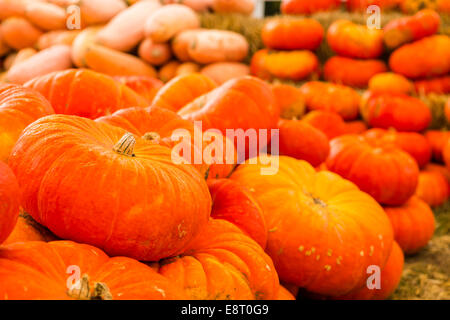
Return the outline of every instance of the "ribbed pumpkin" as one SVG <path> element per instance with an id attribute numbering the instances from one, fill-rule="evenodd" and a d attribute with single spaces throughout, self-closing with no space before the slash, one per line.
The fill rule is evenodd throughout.
<path id="1" fill-rule="evenodd" d="M 326 160 L 329 152 L 329 141 L 327 137 L 323 132 L 304 121 L 300 120 L 292 120 L 280 119 L 278 124 L 279 130 L 279 154 L 295 158 L 301 160 L 305 160 L 313 166 L 318 166 Z"/>
<path id="2" fill-rule="evenodd" d="M 357 91 L 349 87 L 337 84 L 315 81 L 311 81 L 304 84 L 299 88 L 305 99 L 306 104 L 309 110 L 321 110 L 335 112 L 339 114 L 344 120 L 352 120 L 357 118 L 359 110 L 360 96 Z"/>
<path id="3" fill-rule="evenodd" d="M 399 131 L 406 131 L 419 132 L 427 128 L 431 122 L 432 118 L 431 112 L 427 105 L 419 99 L 403 94 L 378 93 L 376 92 L 366 91 L 361 101 L 361 114 L 367 123 L 372 127 L 383 128 L 387 129 L 392 127 Z"/>
<path id="4" fill-rule="evenodd" d="M 443 76 L 441 77 L 437 77 L 433 78 L 414 81 L 415 91 L 420 94 L 427 94 L 431 93 L 442 94 L 450 94 L 450 76 Z M 450 107 L 447 107 L 445 110 L 446 117 L 448 122 L 450 123 L 450 110 L 447 111 Z M 450 103 L 447 102 L 447 105 L 450 105 Z"/>
<path id="5" fill-rule="evenodd" d="M 130 107 L 146 107 L 148 104 L 145 98 L 123 84 L 106 75 L 85 69 L 68 69 L 70 70 L 56 72 L 35 78 L 26 83 L 25 86 L 38 91 L 46 97 L 53 107 L 56 113 L 63 114 L 75 115 L 94 119 L 117 110 Z"/>
<path id="6" fill-rule="evenodd" d="M 211 219 L 195 239 L 191 242 L 182 255 L 161 261 L 151 266 L 161 274 L 175 284 L 182 289 L 190 300 L 272 300 L 277 298 L 279 287 L 278 275 L 270 258 L 258 244 L 242 232 L 238 227 L 223 219 Z"/>
<path id="7" fill-rule="evenodd" d="M 0 245 L 9 236 L 13 229 L 16 223 L 19 214 L 20 204 L 20 193 L 19 186 L 17 182 L 16 178 L 10 168 L 4 163 L 0 161 L 0 233 Z"/>
<path id="8" fill-rule="evenodd" d="M 360 190 L 352 183 L 328 171 L 317 172 L 308 163 L 287 157 L 279 157 L 279 171 L 274 175 L 260 175 L 261 165 L 246 164 L 239 167 L 230 177 L 249 188 L 262 207 L 269 230 L 269 237 L 266 252 L 271 256 L 281 280 L 301 287 L 309 291 L 330 296 L 340 296 L 363 286 L 367 277 L 366 269 L 370 265 L 378 265 L 384 267 L 388 259 L 393 240 L 393 232 L 386 215 L 383 210 L 375 200 Z"/>
<path id="9" fill-rule="evenodd" d="M 36 222 L 30 215 L 25 212 L 21 211 L 17 220 L 17 222 L 12 231 L 8 237 L 2 244 L 9 244 L 17 242 L 39 241 L 43 241 L 47 242 L 57 240 L 57 238 L 47 229 L 41 225 Z"/>
<path id="10" fill-rule="evenodd" d="M 196 234 L 209 217 L 211 206 L 211 200 L 204 177 L 191 165 L 178 164 L 182 159 L 171 154 L 171 149 L 163 145 L 134 136 L 121 128 L 75 116 L 53 115 L 39 120 L 27 127 L 15 146 L 10 159 L 11 167 L 16 175 L 23 194 L 22 203 L 24 208 L 35 220 L 48 228 L 58 237 L 97 246 L 111 255 L 123 255 L 147 261 L 154 261 L 179 253 Z"/>
<path id="11" fill-rule="evenodd" d="M 43 96 L 36 92 L 18 85 L 6 84 L 0 83 L 0 161 L 7 161 L 12 148 L 25 127 L 36 120 L 40 118 L 54 113 L 53 108 Z"/>
<path id="12" fill-rule="evenodd" d="M 399 132 L 394 129 L 387 130 L 383 129 L 374 128 L 367 131 L 363 134 L 368 138 L 373 139 L 379 139 L 385 143 L 391 143 L 404 151 L 413 157 L 421 168 L 425 166 L 431 159 L 431 147 L 428 142 L 426 138 L 421 134 L 413 132 Z"/>
<path id="13" fill-rule="evenodd" d="M 316 110 L 310 112 L 303 117 L 301 121 L 308 123 L 317 129 L 323 132 L 330 140 L 336 137 L 347 133 L 347 125 L 339 114 L 332 112 L 324 111 L 320 110 Z"/>
<path id="14" fill-rule="evenodd" d="M 277 103 L 280 109 L 280 116 L 285 119 L 298 119 L 302 117 L 305 112 L 306 107 L 303 94 L 297 87 L 287 84 L 274 84 L 272 87 L 272 91 L 275 97 Z"/>
<path id="15" fill-rule="evenodd" d="M 446 202 L 450 194 L 450 192 L 447 179 L 442 173 L 434 171 L 426 170 L 422 170 L 419 175 L 418 185 L 416 191 L 415 195 L 422 200 L 432 207 L 436 207 L 441 205 Z"/>
<path id="16" fill-rule="evenodd" d="M 389 205 L 400 205 L 406 202 L 414 193 L 418 183 L 419 169 L 417 163 L 410 155 L 391 144 L 387 144 L 379 139 L 369 139 L 362 136 L 352 135 L 345 135 L 333 139 L 330 143 L 330 153 L 326 163 L 328 169 L 355 183 L 361 190 L 366 192 L 375 198 L 378 202 Z"/>
<path id="17" fill-rule="evenodd" d="M 448 188 L 449 191 L 450 189 L 450 170 L 443 165 L 432 163 L 428 163 L 423 170 L 429 172 L 435 172 L 440 174 L 444 177 L 447 182 Z"/>
<path id="18" fill-rule="evenodd" d="M 433 213 L 429 206 L 423 201 L 416 197 L 411 197 L 403 206 L 397 207 L 386 207 L 385 210 L 390 220 L 394 230 L 395 239 L 402 249 L 405 254 L 414 254 L 421 250 L 429 241 L 432 237 L 435 230 L 435 221 Z"/>
<path id="19" fill-rule="evenodd" d="M 262 210 L 259 204 L 247 189 L 235 181 L 228 179 L 209 180 L 208 185 L 213 204 L 211 215 L 212 218 L 226 220 L 232 223 L 241 229 L 246 234 L 254 240 L 264 249 L 267 241 L 267 229 Z"/>
<path id="20" fill-rule="evenodd" d="M 443 156 L 443 152 L 448 140 L 450 139 L 450 133 L 449 131 L 433 130 L 427 130 L 424 135 L 428 141 L 431 147 L 432 151 L 432 156 L 434 160 L 441 163 L 444 161 Z"/>
<path id="21" fill-rule="evenodd" d="M 403 76 L 395 73 L 389 72 L 384 73 L 380 73 L 371 78 L 369 82 L 369 90 L 373 92 L 384 93 L 390 93 L 397 94 L 395 93 L 406 94 L 411 94 L 414 90 L 414 86 L 412 82 Z"/>
<path id="22" fill-rule="evenodd" d="M 146 76 L 124 76 L 120 77 L 115 77 L 115 79 L 124 84 L 140 95 L 145 98 L 148 104 L 152 102 L 154 98 L 157 93 L 164 85 L 162 81 L 158 79 Z"/>
<path id="23" fill-rule="evenodd" d="M 55 241 L 47 243 L 40 241 L 32 241 L 11 244 L 0 247 L 0 298 L 12 300 L 65 300 L 69 299 L 90 300 L 163 300 L 167 299 L 172 300 L 187 299 L 183 292 L 169 280 L 160 275 L 150 267 L 133 259 L 125 257 L 117 257 L 111 258 L 98 248 L 88 245 L 67 241 Z"/>

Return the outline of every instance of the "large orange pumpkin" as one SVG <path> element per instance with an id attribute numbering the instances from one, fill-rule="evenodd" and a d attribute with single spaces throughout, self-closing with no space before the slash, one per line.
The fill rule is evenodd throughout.
<path id="1" fill-rule="evenodd" d="M 209 217 L 211 206 L 211 200 L 204 177 L 191 165 L 181 164 L 181 157 L 174 157 L 167 146 L 136 137 L 121 128 L 75 116 L 53 115 L 39 120 L 28 126 L 16 144 L 11 156 L 10 163 L 23 193 L 22 206 L 35 220 L 48 228 L 58 237 L 97 246 L 111 255 L 123 255 L 147 261 L 153 261 L 179 253 L 196 234 Z"/>
<path id="2" fill-rule="evenodd" d="M 0 231 L 0 244 L 6 239 L 12 231 L 17 221 L 18 216 L 20 207 L 20 192 L 18 184 L 16 178 L 10 168 L 4 163 L 0 161 Z"/>
<path id="3" fill-rule="evenodd" d="M 386 207 L 385 210 L 390 220 L 394 230 L 395 239 L 403 250 L 405 254 L 412 254 L 416 253 L 426 245 L 432 237 L 435 230 L 435 221 L 433 213 L 429 206 L 423 201 L 416 197 L 411 197 L 407 203 L 399 207 Z"/>
<path id="4" fill-rule="evenodd" d="M 261 205 L 269 228 L 269 237 L 266 252 L 271 256 L 281 280 L 301 287 L 312 292 L 333 296 L 343 295 L 362 286 L 366 282 L 368 265 L 377 265 L 383 268 L 386 263 L 393 243 L 393 232 L 386 215 L 378 203 L 366 193 L 362 192 L 352 183 L 328 171 L 317 172 L 308 163 L 287 157 L 279 157 L 279 171 L 273 175 L 261 175 L 261 165 L 243 164 L 232 174 L 231 179 L 238 181 L 248 188 Z"/>
<path id="5" fill-rule="evenodd" d="M 117 257 L 111 258 L 98 248 L 88 245 L 67 241 L 55 241 L 47 243 L 40 241 L 30 241 L 11 244 L 0 247 L 0 298 L 12 300 L 64 300 L 68 299 L 93 300 L 142 300 L 187 299 L 184 293 L 169 280 L 160 275 L 153 269 L 133 259 L 125 257 Z"/>
<path id="6" fill-rule="evenodd" d="M 34 121 L 40 118 L 54 113 L 53 109 L 47 100 L 40 94 L 32 90 L 23 88 L 22 86 L 9 84 L 4 84 L 0 83 L 0 161 L 7 161 L 12 148 L 25 127 Z"/>
<path id="7" fill-rule="evenodd" d="M 347 125 L 339 114 L 333 112 L 318 110 L 314 110 L 305 115 L 302 119 L 302 121 L 308 123 L 317 129 L 323 132 L 327 137 L 330 140 L 336 137 L 347 133 L 348 129 Z"/>
<path id="8" fill-rule="evenodd" d="M 362 190 L 368 193 L 381 203 L 391 205 L 400 205 L 406 202 L 414 193 L 418 183 L 419 169 L 415 160 L 407 153 L 399 149 L 394 144 L 386 144 L 382 139 L 369 139 L 362 136 L 352 135 L 345 135 L 333 139 L 330 143 L 330 153 L 326 163 L 328 169 L 355 183 Z"/>
<path id="9" fill-rule="evenodd" d="M 436 207 L 441 205 L 446 202 L 450 194 L 448 182 L 446 178 L 443 173 L 431 170 L 424 169 L 420 172 L 419 177 L 418 184 L 415 195 L 422 200 L 432 207 Z"/>
<path id="10" fill-rule="evenodd" d="M 373 92 L 393 93 L 394 94 L 398 93 L 403 94 L 411 94 L 414 90 L 414 84 L 404 76 L 395 73 L 389 72 L 384 73 L 380 73 L 376 75 L 370 79 L 368 89 Z"/>
<path id="11" fill-rule="evenodd" d="M 106 75 L 85 69 L 68 69 L 70 70 L 56 72 L 35 78 L 26 83 L 25 86 L 38 91 L 46 97 L 54 108 L 56 113 L 61 114 L 77 115 L 93 119 L 120 109 L 131 107 L 146 107 L 148 104 L 145 98 L 123 84 Z"/>

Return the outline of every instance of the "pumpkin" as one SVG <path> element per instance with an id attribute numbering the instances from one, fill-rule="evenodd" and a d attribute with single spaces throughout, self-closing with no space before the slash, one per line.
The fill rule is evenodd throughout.
<path id="1" fill-rule="evenodd" d="M 324 66 L 324 78 L 328 81 L 350 86 L 362 88 L 367 87 L 371 78 L 377 74 L 387 72 L 387 66 L 383 61 L 371 59 L 363 60 L 352 59 L 345 57 L 335 56 L 329 59 L 328 59 Z"/>
<path id="2" fill-rule="evenodd" d="M 200 73 L 201 67 L 200 65 L 194 62 L 183 62 L 185 63 L 181 63 L 176 70 L 176 76 L 187 75 L 195 73 Z"/>
<path id="3" fill-rule="evenodd" d="M 384 33 L 384 42 L 388 48 L 396 48 L 406 43 L 412 42 L 434 34 L 438 31 L 440 24 L 440 16 L 436 11 L 428 9 L 424 9 L 411 16 L 403 17 L 392 20 L 385 25 L 383 29 Z"/>
<path id="4" fill-rule="evenodd" d="M 372 5 L 377 5 L 380 9 L 384 10 L 388 10 L 393 9 L 398 5 L 399 5 L 402 0 L 347 0 L 347 6 L 348 10 L 353 11 L 359 11 L 366 12 L 368 7 Z"/>
<path id="5" fill-rule="evenodd" d="M 184 293 L 169 280 L 160 275 L 150 267 L 133 259 L 125 257 L 109 257 L 101 250 L 93 246 L 67 241 L 54 241 L 50 242 L 33 241 L 27 242 L 15 243 L 0 247 L 0 277 L 2 285 L 0 289 L 0 295 L 1 299 L 20 300 L 38 299 L 43 300 L 65 300 L 69 299 L 86 300 L 158 300 L 169 299 L 173 300 L 186 299 Z"/>
<path id="6" fill-rule="evenodd" d="M 249 15 L 253 12 L 255 5 L 255 0 L 212 0 L 212 8 L 214 12 L 221 13 L 239 13 Z"/>
<path id="7" fill-rule="evenodd" d="M 280 109 L 280 116 L 285 119 L 298 119 L 302 117 L 305 112 L 306 108 L 304 98 L 300 90 L 294 86 L 287 84 L 274 84 L 272 87 L 272 91 L 275 97 L 277 103 Z"/>
<path id="8" fill-rule="evenodd" d="M 449 191 L 450 189 L 450 170 L 448 169 L 443 165 L 433 163 L 429 163 L 424 167 L 423 171 L 430 172 L 435 172 L 443 176 L 447 182 L 448 188 Z"/>
<path id="9" fill-rule="evenodd" d="M 340 300 L 383 300 L 387 299 L 392 295 L 399 284 L 401 279 L 404 263 L 404 255 L 402 250 L 396 241 L 394 241 L 392 247 L 388 260 L 386 264 L 380 273 L 380 288 L 376 288 L 370 289 L 366 283 L 363 288 L 349 294 L 339 297 Z"/>
<path id="10" fill-rule="evenodd" d="M 378 29 L 372 29 L 364 25 L 356 24 L 349 20 L 340 19 L 333 22 L 328 29 L 327 34 L 327 41 L 332 50 L 339 55 L 352 58 L 373 59 L 380 57 L 383 52 L 383 31 Z"/>
<path id="11" fill-rule="evenodd" d="M 138 49 L 138 53 L 139 57 L 150 64 L 154 66 L 160 66 L 166 63 L 172 58 L 172 54 L 170 46 L 168 43 L 155 43 L 150 39 L 148 38 L 141 42 Z"/>
<path id="12" fill-rule="evenodd" d="M 166 83 L 172 79 L 176 76 L 176 72 L 179 66 L 180 66 L 180 62 L 178 61 L 173 60 L 161 67 L 158 73 L 158 78 L 165 83 Z"/>
<path id="13" fill-rule="evenodd" d="M 26 5 L 25 12 L 25 17 L 33 24 L 41 29 L 46 30 L 55 30 L 62 29 L 66 28 L 66 23 L 67 19 L 66 14 L 66 10 L 59 6 L 51 3 L 35 2 L 31 2 Z"/>
<path id="14" fill-rule="evenodd" d="M 438 130 L 427 130 L 424 135 L 428 141 L 431 147 L 432 151 L 432 156 L 434 160 L 441 163 L 444 161 L 443 156 L 443 151 L 450 137 L 450 132 L 446 131 Z"/>
<path id="15" fill-rule="evenodd" d="M 432 237 L 435 229 L 435 221 L 433 213 L 429 206 L 423 201 L 416 197 L 411 197 L 403 206 L 395 207 L 386 207 L 385 211 L 390 220 L 394 230 L 395 239 L 405 254 L 412 254 L 416 253 L 426 246 L 429 241 Z"/>
<path id="16" fill-rule="evenodd" d="M 41 31 L 25 18 L 13 16 L 3 20 L 1 24 L 2 40 L 8 47 L 18 50 L 29 47 L 33 47 L 34 45 L 42 34 L 42 31 Z"/>
<path id="17" fill-rule="evenodd" d="M 46 49 L 54 45 L 72 45 L 72 44 L 76 37 L 80 34 L 81 30 L 56 30 L 50 31 L 45 33 L 41 35 L 37 41 L 36 46 L 37 49 L 42 50 Z"/>
<path id="18" fill-rule="evenodd" d="M 427 94 L 431 93 L 442 94 L 450 94 L 450 76 L 443 76 L 429 79 L 421 80 L 414 81 L 415 91 L 420 94 Z M 450 119 L 448 116 L 447 119 Z"/>
<path id="19" fill-rule="evenodd" d="M 187 62 L 193 60 L 189 54 L 189 47 L 194 43 L 197 34 L 203 32 L 208 29 L 199 29 L 189 29 L 181 32 L 174 37 L 171 42 L 171 48 L 174 55 L 182 62 Z"/>
<path id="20" fill-rule="evenodd" d="M 414 86 L 412 82 L 403 76 L 401 75 L 390 72 L 385 73 L 381 73 L 377 74 L 371 78 L 369 82 L 368 89 L 373 92 L 387 93 L 391 93 L 410 94 L 414 91 Z"/>
<path id="21" fill-rule="evenodd" d="M 342 2 L 339 0 L 316 0 L 312 2 L 307 0 L 282 0 L 281 5 L 281 12 L 284 14 L 309 14 L 320 11 L 326 11 L 338 8 Z"/>
<path id="22" fill-rule="evenodd" d="M 242 63 L 234 62 L 219 62 L 211 64 L 206 66 L 201 69 L 200 73 L 208 77 L 214 81 L 219 85 L 220 85 L 231 79 L 240 77 L 250 75 L 250 69 L 248 65 Z"/>
<path id="23" fill-rule="evenodd" d="M 57 238 L 46 228 L 36 222 L 30 215 L 25 212 L 21 211 L 19 214 L 16 225 L 8 237 L 2 244 L 9 244 L 17 242 L 39 241 L 43 241 L 47 242 L 57 240 Z"/>
<path id="24" fill-rule="evenodd" d="M 337 113 L 345 120 L 352 120 L 357 118 L 359 110 L 360 96 L 357 91 L 349 87 L 337 84 L 315 81 L 304 83 L 299 89 L 305 98 L 306 106 L 311 110 L 318 110 L 329 111 Z"/>
<path id="25" fill-rule="evenodd" d="M 262 210 L 258 202 L 253 197 L 249 191 L 238 183 L 232 180 L 226 179 L 209 180 L 208 185 L 213 204 L 212 208 L 211 217 L 215 219 L 221 219 L 229 221 L 238 227 L 246 234 L 259 244 L 263 250 L 266 246 L 267 240 L 267 229 Z"/>
<path id="26" fill-rule="evenodd" d="M 273 76 L 274 75 L 271 75 L 266 66 L 267 62 L 266 61 L 269 51 L 268 49 L 262 49 L 257 51 L 253 54 L 253 55 L 250 62 L 250 70 L 251 74 L 261 79 L 266 80 L 272 80 Z"/>
<path id="27" fill-rule="evenodd" d="M 201 122 L 203 131 L 210 129 L 218 130 L 224 135 L 233 140 L 237 148 L 238 158 L 238 163 L 242 162 L 244 155 L 243 145 L 246 145 L 245 152 L 245 158 L 266 147 L 273 133 L 272 129 L 276 129 L 280 111 L 273 94 L 270 85 L 263 81 L 254 77 L 246 76 L 245 77 L 237 78 L 230 80 L 212 91 L 201 96 L 183 108 L 178 112 L 182 117 L 189 120 Z M 248 138 L 255 143 L 243 143 L 242 138 L 247 133 L 245 132 L 250 129 Z M 261 135 L 261 130 L 267 130 L 267 142 L 259 138 Z M 229 137 L 227 129 L 237 130 Z M 254 141 L 250 138 L 254 132 Z M 255 145 L 258 141 L 258 147 Z"/>
<path id="28" fill-rule="evenodd" d="M 283 286 L 280 285 L 280 287 L 278 291 L 278 295 L 277 300 L 288 301 L 296 300 L 296 299 L 293 294 L 289 291 Z"/>
<path id="29" fill-rule="evenodd" d="M 432 207 L 436 207 L 441 205 L 446 202 L 450 194 L 448 182 L 445 176 L 440 172 L 426 170 L 422 170 L 419 175 L 419 180 L 415 195 L 422 200 Z"/>
<path id="30" fill-rule="evenodd" d="M 368 129 L 367 126 L 364 121 L 357 120 L 355 121 L 350 121 L 345 123 L 345 132 L 348 134 L 361 134 L 365 132 Z"/>
<path id="31" fill-rule="evenodd" d="M 23 194 L 22 203 L 24 209 L 39 223 L 47 227 L 58 237 L 97 246 L 110 255 L 123 255 L 147 261 L 153 261 L 179 253 L 194 236 L 210 216 L 211 201 L 204 177 L 191 165 L 180 164 L 182 159 L 171 154 L 171 149 L 166 146 L 134 136 L 123 129 L 76 116 L 52 115 L 35 122 L 24 131 L 13 149 L 10 160 L 11 167 L 16 175 Z M 104 188 L 115 191 L 104 193 Z"/>
<path id="32" fill-rule="evenodd" d="M 193 300 L 272 300 L 277 298 L 279 287 L 278 275 L 270 258 L 258 244 L 242 232 L 238 227 L 223 219 L 210 219 L 209 223 L 204 227 L 195 239 L 191 242 L 182 255 L 166 259 L 153 266 L 162 275 L 172 283 L 183 289 L 188 299 Z"/>
<path id="33" fill-rule="evenodd" d="M 8 161 L 9 155 L 15 143 L 19 137 L 23 129 L 31 123 L 40 118 L 54 113 L 54 110 L 47 100 L 40 94 L 30 89 L 24 88 L 21 86 L 9 84 L 4 84 L 0 83 L 0 161 Z"/>
<path id="34" fill-rule="evenodd" d="M 213 80 L 206 76 L 198 73 L 192 73 L 194 74 L 181 75 L 172 79 L 159 90 L 153 101 L 153 106 L 162 107 L 170 110 L 177 111 L 200 96 L 211 91 L 217 87 Z"/>
<path id="35" fill-rule="evenodd" d="M 262 39 L 264 44 L 267 48 L 281 50 L 300 50 L 304 49 L 309 50 L 316 50 L 320 45 L 324 35 L 324 31 L 322 25 L 317 20 L 311 19 L 298 19 L 274 18 L 265 22 L 261 32 Z"/>
<path id="36" fill-rule="evenodd" d="M 391 143 L 404 151 L 413 157 L 416 161 L 420 168 L 424 167 L 426 165 L 430 162 L 431 158 L 431 147 L 428 142 L 426 138 L 422 135 L 418 133 L 412 132 L 399 132 L 394 129 L 387 130 L 383 129 L 370 129 L 363 134 L 370 139 L 381 139 L 385 144 Z"/>
<path id="37" fill-rule="evenodd" d="M 406 202 L 414 193 L 418 183 L 419 169 L 417 163 L 410 155 L 391 144 L 386 144 L 382 139 L 371 139 L 355 135 L 345 135 L 336 138 L 330 141 L 330 152 L 326 164 L 328 169 L 355 183 L 361 190 L 367 192 L 379 202 L 383 204 L 392 205 L 400 205 Z"/>
<path id="38" fill-rule="evenodd" d="M 329 140 L 325 134 L 308 123 L 301 120 L 292 120 L 280 119 L 278 126 L 279 126 L 279 154 L 289 156 L 301 160 L 305 160 L 314 166 L 318 166 L 326 160 L 329 152 Z"/>
<path id="39" fill-rule="evenodd" d="M 441 76 L 450 72 L 450 38 L 445 35 L 434 35 L 414 42 L 410 44 L 406 44 L 394 51 L 391 55 L 389 61 L 389 65 L 392 70 L 409 78 L 414 79 Z"/>
<path id="40" fill-rule="evenodd" d="M 204 12 L 208 10 L 212 5 L 214 1 L 215 0 L 162 0 L 161 2 L 164 4 L 180 3 L 189 7 L 195 11 L 198 12 Z M 133 1 L 140 1 L 138 0 L 130 0 Z"/>
<path id="41" fill-rule="evenodd" d="M 39 77 L 33 79 L 26 83 L 25 86 L 38 91 L 42 94 L 50 101 L 57 114 L 64 114 L 77 115 L 93 119 L 115 111 L 119 109 L 139 106 L 144 108 L 148 104 L 146 100 L 131 89 L 108 76 L 90 70 L 82 69 L 70 69 L 65 71 L 55 72 Z"/>
<path id="42" fill-rule="evenodd" d="M 378 265 L 383 268 L 388 259 L 393 240 L 393 232 L 386 215 L 381 207 L 373 198 L 361 191 L 352 183 L 328 171 L 316 172 L 314 168 L 306 162 L 282 156 L 279 159 L 279 171 L 274 175 L 261 175 L 260 170 L 262 165 L 246 164 L 239 166 L 230 178 L 248 187 L 261 205 L 269 230 L 268 244 L 266 250 L 272 259 L 281 280 L 303 288 L 311 292 L 333 296 L 342 295 L 361 287 L 365 283 L 367 275 L 366 270 L 369 265 Z"/>
<path id="43" fill-rule="evenodd" d="M 361 114 L 367 123 L 372 127 L 383 128 L 387 129 L 392 127 L 399 131 L 408 131 L 419 132 L 427 128 L 431 122 L 432 118 L 430 110 L 426 104 L 417 98 L 402 94 L 379 93 L 367 91 L 363 96 L 361 103 Z"/>
<path id="44" fill-rule="evenodd" d="M 146 100 L 148 104 L 151 104 L 158 91 L 164 86 L 163 82 L 155 78 L 146 76 L 123 76 L 121 77 L 115 77 L 115 81 L 116 80 L 130 88 L 141 96 Z"/>
<path id="45" fill-rule="evenodd" d="M 325 134 L 329 140 L 341 135 L 347 133 L 347 127 L 341 116 L 339 114 L 332 112 L 319 110 L 315 110 L 310 112 L 303 117 L 301 121 L 308 123 Z"/>
<path id="46" fill-rule="evenodd" d="M 19 186 L 15 177 L 13 173 L 9 167 L 4 163 L 0 161 L 0 201 L 1 205 L 0 210 L 0 245 L 9 236 L 13 229 L 17 221 L 20 205 L 20 193 Z"/>

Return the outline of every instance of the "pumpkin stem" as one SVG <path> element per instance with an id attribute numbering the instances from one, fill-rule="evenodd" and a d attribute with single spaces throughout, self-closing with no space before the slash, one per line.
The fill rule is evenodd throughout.
<path id="1" fill-rule="evenodd" d="M 144 134 L 143 139 L 151 141 L 156 143 L 157 144 L 161 143 L 160 142 L 160 135 L 158 133 L 154 132 L 148 132 Z"/>
<path id="2" fill-rule="evenodd" d="M 314 203 L 321 206 L 322 207 L 327 207 L 327 204 L 322 200 L 318 198 L 313 197 L 313 199 Z"/>
<path id="3" fill-rule="evenodd" d="M 112 300 L 112 296 L 106 284 L 98 282 L 94 283 L 94 287 L 91 291 L 89 283 L 89 275 L 84 274 L 80 280 L 69 289 L 68 294 L 71 298 L 82 300 Z"/>
<path id="4" fill-rule="evenodd" d="M 132 134 L 130 133 L 125 133 L 127 134 L 123 135 L 121 139 L 114 145 L 113 150 L 118 153 L 122 155 L 133 157 L 135 155 L 133 154 L 135 143 L 136 145 L 136 140 Z"/>

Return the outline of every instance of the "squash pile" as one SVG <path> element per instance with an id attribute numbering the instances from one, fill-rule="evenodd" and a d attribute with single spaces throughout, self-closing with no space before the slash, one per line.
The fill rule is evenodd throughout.
<path id="1" fill-rule="evenodd" d="M 250 66 L 244 63 L 249 51 L 249 41 L 237 32 L 201 28 L 199 13 L 211 9 L 219 13 L 251 14 L 254 1 L 191 0 L 177 1 L 135 1 L 109 0 L 81 1 L 77 7 L 64 0 L 0 0 L 0 54 L 4 71 L 0 81 L 0 299 L 58 299 L 107 300 L 115 299 L 178 300 L 293 300 L 297 297 L 319 299 L 388 299 L 401 280 L 405 255 L 415 254 L 428 245 L 436 226 L 432 208 L 442 205 L 450 196 L 450 132 L 429 129 L 433 116 L 419 94 L 449 95 L 450 38 L 438 33 L 440 15 L 429 8 L 391 22 L 383 29 L 374 29 L 345 20 L 337 20 L 326 30 L 316 19 L 292 16 L 338 8 L 341 1 L 282 0 L 282 13 L 293 15 L 267 19 L 260 37 L 266 47 L 251 57 Z M 317 50 L 324 40 L 337 55 L 321 64 Z M 80 30 L 65 29 L 71 10 L 81 10 Z M 368 1 L 346 1 L 350 11 L 364 9 Z M 397 6 L 401 1 L 377 1 L 384 10 Z M 368 277 L 376 275 L 382 287 L 369 288 Z M 450 98 L 443 110 L 450 124 Z"/>

